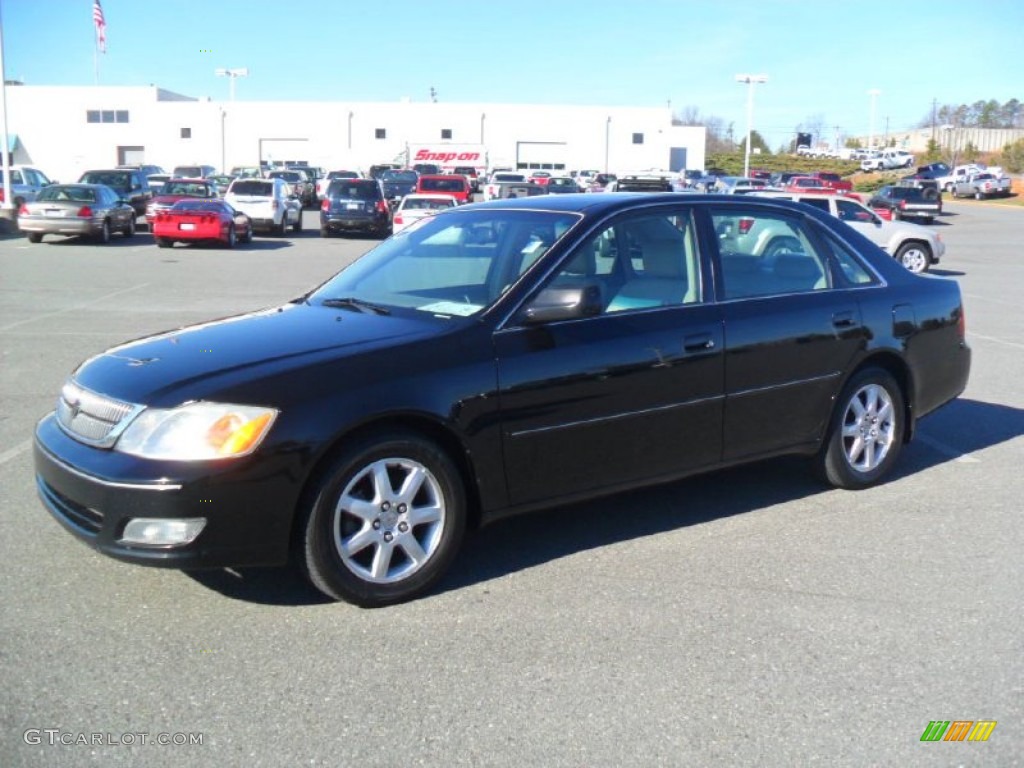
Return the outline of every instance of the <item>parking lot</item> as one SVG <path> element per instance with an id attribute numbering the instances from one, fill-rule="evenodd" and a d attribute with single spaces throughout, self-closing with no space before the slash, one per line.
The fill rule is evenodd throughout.
<path id="1" fill-rule="evenodd" d="M 823 489 L 799 460 L 785 459 L 495 524 L 472 537 L 439 589 L 425 599 L 373 612 L 327 601 L 285 568 L 186 573 L 126 565 L 96 554 L 62 530 L 35 497 L 30 447 L 33 425 L 52 407 L 64 379 L 81 360 L 119 342 L 168 328 L 279 303 L 306 291 L 373 246 L 374 239 L 319 238 L 315 212 L 306 211 L 304 232 L 236 248 L 155 247 L 148 232 L 104 246 L 54 239 L 35 246 L 15 235 L 0 239 L 0 577 L 5 597 L 0 618 L 0 764 L 24 766 L 333 766 L 1018 765 L 1024 736 L 1024 527 L 1020 516 L 1024 457 L 1024 269 L 1019 245 L 1024 209 L 951 201 L 936 224 L 948 248 L 935 274 L 961 283 L 975 367 L 963 398 L 923 421 L 890 482 L 860 493 Z M 923 743 L 920 736 L 933 720 L 991 720 L 999 722 L 986 743 Z"/>

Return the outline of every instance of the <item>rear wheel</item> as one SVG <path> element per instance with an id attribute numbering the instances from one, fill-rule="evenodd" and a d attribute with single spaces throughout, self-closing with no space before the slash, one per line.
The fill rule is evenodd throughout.
<path id="1" fill-rule="evenodd" d="M 296 233 L 301 232 L 303 227 L 302 218 L 302 211 L 300 210 L 297 218 L 295 222 L 292 226 L 292 231 Z"/>
<path id="2" fill-rule="evenodd" d="M 166 238 L 156 237 L 155 240 L 156 245 L 160 248 L 171 248 L 174 242 Z"/>
<path id="3" fill-rule="evenodd" d="M 105 219 L 102 224 L 101 230 L 97 236 L 98 243 L 105 244 L 110 243 L 111 235 L 110 221 Z"/>
<path id="4" fill-rule="evenodd" d="M 231 249 L 235 247 L 237 243 L 237 237 L 234 225 L 230 225 L 229 228 L 225 244 L 227 248 Z"/>
<path id="5" fill-rule="evenodd" d="M 282 237 L 286 235 L 287 229 L 287 215 L 286 211 L 282 213 L 282 217 L 280 223 L 276 228 L 276 234 Z"/>
<path id="6" fill-rule="evenodd" d="M 247 244 L 253 242 L 253 232 L 251 222 L 248 222 L 245 229 L 245 234 L 239 238 L 239 242 Z"/>
<path id="7" fill-rule="evenodd" d="M 466 522 L 465 495 L 460 475 L 450 458 L 436 444 L 409 432 L 387 432 L 354 444 L 336 461 L 313 491 L 302 522 L 300 563 L 312 584 L 328 596 L 368 607 L 376 607 L 413 599 L 428 590 L 445 572 L 460 546 Z"/>
<path id="8" fill-rule="evenodd" d="M 974 197 L 977 200 L 982 200 L 984 196 L 983 195 L 980 190 L 975 190 Z"/>
<path id="9" fill-rule="evenodd" d="M 132 237 L 136 234 L 136 219 L 134 213 L 129 217 L 128 222 L 125 227 L 122 233 L 126 239 Z"/>
<path id="10" fill-rule="evenodd" d="M 43 239 L 43 233 L 28 233 L 27 238 L 30 243 L 39 244 Z"/>
<path id="11" fill-rule="evenodd" d="M 878 368 L 867 368 L 854 375 L 847 384 L 838 400 L 828 439 L 816 460 L 819 472 L 829 484 L 841 488 L 856 490 L 869 487 L 879 482 L 890 470 L 896 461 L 903 442 L 905 427 L 905 415 L 903 395 L 896 381 L 888 372 Z"/>
<path id="12" fill-rule="evenodd" d="M 329 228 L 322 226 L 320 228 L 320 236 L 325 238 L 330 236 Z"/>

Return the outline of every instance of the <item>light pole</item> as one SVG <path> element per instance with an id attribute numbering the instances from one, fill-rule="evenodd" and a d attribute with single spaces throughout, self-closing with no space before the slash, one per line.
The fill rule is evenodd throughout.
<path id="1" fill-rule="evenodd" d="M 876 110 L 876 102 L 877 98 L 882 92 L 878 89 L 871 89 L 866 92 L 871 97 L 870 104 L 869 135 L 868 150 L 874 149 L 874 141 Z"/>
<path id="2" fill-rule="evenodd" d="M 751 148 L 751 142 L 753 111 L 754 85 L 758 83 L 766 83 L 768 80 L 768 76 L 764 74 L 737 74 L 735 78 L 737 82 L 748 84 L 747 114 L 747 132 L 745 152 L 744 177 L 749 177 L 749 171 Z"/>
<path id="3" fill-rule="evenodd" d="M 607 116 L 606 122 L 605 149 L 605 154 L 604 171 L 606 175 L 609 171 L 609 154 L 610 132 L 610 124 L 612 120 L 612 116 Z"/>
<path id="4" fill-rule="evenodd" d="M 235 101 L 235 80 L 240 77 L 247 77 L 249 73 L 248 68 L 219 68 L 215 70 L 215 76 L 229 77 L 229 101 Z"/>

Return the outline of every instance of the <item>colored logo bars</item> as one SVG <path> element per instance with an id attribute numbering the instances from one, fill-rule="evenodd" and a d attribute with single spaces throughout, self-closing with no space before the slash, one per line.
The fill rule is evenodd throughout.
<path id="1" fill-rule="evenodd" d="M 919 741 L 933 742 L 938 741 L 987 741 L 997 724 L 997 721 L 930 721 Z"/>

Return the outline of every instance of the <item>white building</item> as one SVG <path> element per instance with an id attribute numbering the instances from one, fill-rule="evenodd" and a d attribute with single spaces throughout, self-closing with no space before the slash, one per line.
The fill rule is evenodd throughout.
<path id="1" fill-rule="evenodd" d="M 304 161 L 321 167 L 363 169 L 380 162 L 404 162 L 409 144 L 480 144 L 486 149 L 489 167 L 547 167 L 553 170 L 588 169 L 616 171 L 650 169 L 704 168 L 705 128 L 673 125 L 668 107 L 646 108 L 504 104 L 399 103 L 327 101 L 301 102 L 216 101 L 185 96 L 154 87 L 10 85 L 6 87 L 9 141 L 13 163 L 29 164 L 62 181 L 74 181 L 84 170 L 130 163 L 157 164 L 169 170 L 176 165 L 207 164 L 222 169 L 265 162 Z"/>

